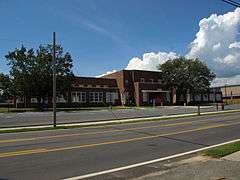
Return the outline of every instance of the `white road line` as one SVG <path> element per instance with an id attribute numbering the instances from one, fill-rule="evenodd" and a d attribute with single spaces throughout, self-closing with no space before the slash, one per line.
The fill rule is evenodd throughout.
<path id="1" fill-rule="evenodd" d="M 161 158 L 148 161 L 140 163 L 134 164 L 127 166 L 111 169 L 103 171 L 92 173 L 84 175 L 68 178 L 62 179 L 65 180 L 77 180 L 81 179 L 94 177 L 100 175 L 111 173 L 115 172 L 129 169 L 137 167 L 146 165 L 163 161 L 179 157 L 183 156 L 188 155 L 202 151 L 212 148 L 228 144 L 233 143 L 239 141 L 240 141 L 240 139 L 236 139 L 231 141 L 230 141 L 214 145 L 207 147 L 194 150 L 182 153 L 169 156 Z"/>

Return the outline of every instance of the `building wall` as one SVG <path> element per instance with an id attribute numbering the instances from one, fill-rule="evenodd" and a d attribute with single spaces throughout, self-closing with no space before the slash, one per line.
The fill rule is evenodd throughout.
<path id="1" fill-rule="evenodd" d="M 228 85 L 219 87 L 221 90 L 223 96 L 223 100 L 225 103 L 232 104 L 240 104 L 240 85 Z"/>
<path id="2" fill-rule="evenodd" d="M 224 86 L 220 87 L 223 95 L 223 98 L 229 98 L 227 99 L 234 98 L 240 98 L 240 85 L 236 85 L 232 86 Z"/>
<path id="3" fill-rule="evenodd" d="M 155 104 L 149 100 L 155 98 L 159 101 L 160 100 L 163 105 L 174 103 L 172 102 L 173 97 L 172 93 L 174 88 L 167 89 L 165 83 L 162 78 L 162 73 L 158 71 L 151 71 L 129 70 L 123 70 L 110 74 L 106 75 L 101 78 L 85 77 L 76 77 L 72 85 L 69 90 L 62 95 L 58 94 L 59 95 L 57 99 L 58 106 L 91 106 L 110 105 L 108 104 L 117 105 L 136 105 L 138 106 Z M 204 94 L 193 94 L 189 93 L 190 104 L 214 102 L 222 102 L 222 93 L 221 88 L 211 88 L 208 93 Z M 185 94 L 176 96 L 177 104 L 184 104 L 187 98 Z M 52 101 L 51 97 L 47 97 L 43 100 L 50 108 L 52 105 Z M 240 95 L 240 86 L 230 89 L 233 94 L 238 91 Z M 35 97 L 31 97 L 29 101 L 33 104 L 37 105 Z M 91 100 L 93 96 L 102 100 L 95 102 Z M 21 100 L 19 97 L 19 104 L 25 104 Z"/>
<path id="4" fill-rule="evenodd" d="M 135 83 L 145 83 L 145 88 L 149 89 L 149 88 L 154 90 L 157 88 L 154 88 L 152 84 L 154 84 L 160 87 L 162 87 L 163 83 L 162 76 L 161 72 L 156 71 L 152 71 L 132 70 L 124 70 L 110 74 L 104 76 L 104 78 L 107 78 L 116 79 L 118 86 L 120 91 L 122 104 L 133 104 L 142 105 L 142 94 L 141 90 L 142 90 L 144 86 L 143 84 L 140 85 Z"/>

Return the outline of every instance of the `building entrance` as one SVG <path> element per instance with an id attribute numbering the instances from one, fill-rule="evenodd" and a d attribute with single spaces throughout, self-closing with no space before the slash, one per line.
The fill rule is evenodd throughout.
<path id="1" fill-rule="evenodd" d="M 169 91 L 155 90 L 142 90 L 143 94 L 143 103 L 151 105 L 157 105 L 157 106 L 166 104 L 170 102 L 170 96 Z"/>

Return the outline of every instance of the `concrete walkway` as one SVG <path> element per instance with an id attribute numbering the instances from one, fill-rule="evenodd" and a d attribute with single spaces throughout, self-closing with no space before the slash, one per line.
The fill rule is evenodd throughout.
<path id="1" fill-rule="evenodd" d="M 151 164 L 136 168 L 104 175 L 95 177 L 92 179 L 101 180 L 105 179 L 109 180 L 118 179 L 143 180 L 240 180 L 240 151 L 219 159 L 217 159 L 206 156 L 199 155 L 195 155 L 183 157 L 162 162 Z"/>
<path id="2" fill-rule="evenodd" d="M 205 157 L 199 156 L 201 157 L 196 157 L 180 162 L 178 166 L 174 168 L 174 167 L 169 170 L 166 170 L 165 173 L 161 173 L 161 171 L 157 173 L 153 173 L 143 177 L 135 178 L 133 179 L 144 180 L 146 179 L 151 180 L 161 179 L 166 180 L 187 180 L 185 179 L 194 180 L 225 180 L 223 179 L 232 180 L 239 180 L 240 178 L 240 163 L 232 159 L 232 155 L 229 156 L 219 160 L 217 159 L 208 159 Z M 234 155 L 239 161 L 240 157 L 240 154 L 239 152 Z M 227 159 L 231 159 L 231 160 L 225 160 Z"/>
<path id="3" fill-rule="evenodd" d="M 224 160 L 235 161 L 240 162 L 240 151 L 236 152 L 225 157 L 223 157 Z"/>

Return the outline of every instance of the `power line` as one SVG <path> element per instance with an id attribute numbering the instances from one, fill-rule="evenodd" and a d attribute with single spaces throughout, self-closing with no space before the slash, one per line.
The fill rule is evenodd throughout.
<path id="1" fill-rule="evenodd" d="M 236 7 L 240 7 L 240 3 L 237 2 L 232 0 L 222 0 L 223 2 L 227 3 Z"/>

